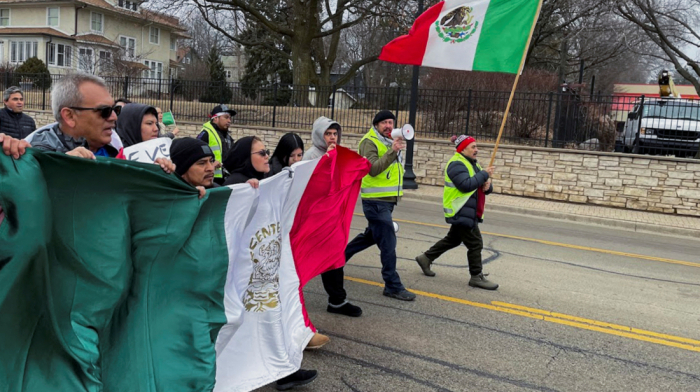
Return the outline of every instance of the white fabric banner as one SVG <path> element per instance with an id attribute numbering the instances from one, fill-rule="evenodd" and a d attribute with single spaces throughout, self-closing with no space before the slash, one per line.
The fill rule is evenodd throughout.
<path id="1" fill-rule="evenodd" d="M 299 291 L 299 280 L 291 250 L 289 236 L 299 203 L 318 160 L 297 163 L 293 167 L 294 177 L 286 170 L 271 178 L 261 181 L 259 189 L 253 189 L 248 183 L 231 186 L 232 191 L 225 214 L 225 227 L 229 257 L 229 266 L 224 293 L 224 303 L 227 321 L 218 334 L 216 345 L 216 384 L 214 392 L 250 391 L 289 375 L 300 368 L 304 348 L 313 335 L 313 331 L 305 325 Z"/>

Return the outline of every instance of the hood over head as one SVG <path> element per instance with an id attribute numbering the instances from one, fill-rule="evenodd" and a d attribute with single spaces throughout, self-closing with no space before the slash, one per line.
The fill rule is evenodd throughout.
<path id="1" fill-rule="evenodd" d="M 223 160 L 223 167 L 229 172 L 232 177 L 241 178 L 262 180 L 265 176 L 265 173 L 259 172 L 254 169 L 251 158 L 252 150 L 252 146 L 257 137 L 253 136 L 247 136 L 236 141 L 231 150 Z"/>
<path id="2" fill-rule="evenodd" d="M 135 144 L 143 142 L 141 131 L 141 126 L 144 115 L 148 113 L 157 117 L 157 112 L 155 107 L 142 104 L 131 103 L 124 106 L 118 116 L 116 127 L 116 131 L 119 135 L 124 147 L 128 147 Z"/>

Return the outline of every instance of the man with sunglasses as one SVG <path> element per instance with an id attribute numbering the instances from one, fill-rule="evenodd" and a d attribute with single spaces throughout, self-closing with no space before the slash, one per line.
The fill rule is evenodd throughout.
<path id="1" fill-rule="evenodd" d="M 17 139 L 23 139 L 36 130 L 36 125 L 34 119 L 23 113 L 24 102 L 22 90 L 19 87 L 13 86 L 4 91 L 3 95 L 4 109 L 0 110 L 0 132 Z"/>
<path id="2" fill-rule="evenodd" d="M 210 116 L 211 120 L 203 124 L 202 132 L 196 138 L 207 143 L 215 155 L 216 161 L 222 163 L 227 154 L 233 145 L 234 141 L 229 132 L 229 128 L 232 122 L 232 117 L 236 115 L 236 111 L 230 108 L 226 104 L 222 104 L 215 107 L 211 112 Z M 215 171 L 215 182 L 220 185 L 224 183 L 225 177 L 222 167 L 218 167 Z"/>
<path id="3" fill-rule="evenodd" d="M 94 159 L 95 155 L 89 148 L 87 140 L 100 141 L 107 146 L 111 141 L 111 136 L 121 107 L 116 106 L 102 78 L 91 75 L 78 73 L 66 75 L 54 84 L 51 92 L 52 110 L 57 123 L 50 124 L 36 131 L 25 139 L 35 148 L 47 151 L 62 152 L 72 156 Z"/>

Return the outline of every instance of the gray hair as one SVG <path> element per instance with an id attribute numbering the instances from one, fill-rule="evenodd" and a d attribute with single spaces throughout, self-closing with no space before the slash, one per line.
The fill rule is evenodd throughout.
<path id="1" fill-rule="evenodd" d="M 57 121 L 61 122 L 61 110 L 66 107 L 72 107 L 79 106 L 84 99 L 78 88 L 84 83 L 88 82 L 96 84 L 106 89 L 107 86 L 102 78 L 93 75 L 82 73 L 72 73 L 64 76 L 55 83 L 51 91 L 51 103 L 53 115 Z"/>
<path id="2" fill-rule="evenodd" d="M 12 86 L 5 90 L 3 96 L 3 100 L 4 102 L 8 101 L 11 95 L 16 93 L 20 93 L 23 98 L 23 92 L 20 87 L 14 86 Z"/>

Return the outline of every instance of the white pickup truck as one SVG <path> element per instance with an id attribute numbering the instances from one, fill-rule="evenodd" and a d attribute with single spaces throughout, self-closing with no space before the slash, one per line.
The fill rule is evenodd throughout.
<path id="1" fill-rule="evenodd" d="M 625 124 L 622 136 L 622 141 L 626 152 L 646 154 L 674 155 L 678 157 L 696 156 L 700 147 L 700 102 L 686 99 L 666 98 L 648 98 L 636 104 L 634 110 L 628 114 L 628 118 Z"/>

